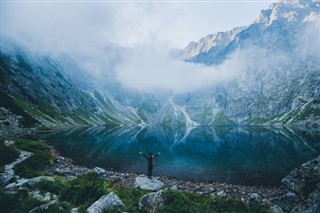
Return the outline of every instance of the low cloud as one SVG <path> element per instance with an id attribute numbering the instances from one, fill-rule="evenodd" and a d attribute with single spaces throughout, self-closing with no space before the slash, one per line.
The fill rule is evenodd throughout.
<path id="1" fill-rule="evenodd" d="M 182 61 L 177 61 L 170 56 L 168 51 L 161 48 L 153 48 L 149 46 L 139 46 L 141 47 L 132 48 L 125 56 L 121 64 L 116 67 L 116 79 L 124 86 L 133 89 L 135 89 L 146 92 L 157 92 L 162 90 L 177 93 L 189 92 L 195 90 L 211 86 L 214 84 L 231 80 L 235 78 L 246 69 L 246 56 L 238 51 L 232 54 L 223 64 L 216 66 L 208 66 L 200 64 L 187 63 Z"/>
<path id="2" fill-rule="evenodd" d="M 320 57 L 320 14 L 315 14 L 317 13 L 313 12 L 303 20 L 307 23 L 304 30 L 300 32 L 298 41 L 297 50 L 302 55 L 306 57 L 316 57 L 314 56 Z"/>

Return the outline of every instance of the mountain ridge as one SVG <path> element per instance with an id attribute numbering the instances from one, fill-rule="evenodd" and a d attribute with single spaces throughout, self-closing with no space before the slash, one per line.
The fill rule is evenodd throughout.
<path id="1" fill-rule="evenodd" d="M 195 124 L 200 125 L 242 125 L 297 126 L 316 129 L 320 126 L 320 53 L 316 48 L 319 43 L 315 34 L 320 28 L 319 14 L 320 4 L 311 0 L 304 2 L 298 1 L 292 2 L 284 1 L 272 4 L 267 10 L 263 10 L 253 23 L 245 27 L 235 28 L 231 31 L 212 34 L 200 39 L 198 43 L 192 42 L 183 50 L 179 51 L 175 57 L 188 63 L 196 63 L 211 67 L 222 64 L 233 55 L 244 64 L 246 69 L 231 80 L 186 93 L 174 94 L 167 92 L 155 94 L 127 89 L 121 86 L 114 76 L 115 72 L 112 68 L 122 59 L 115 53 L 117 61 L 105 62 L 113 66 L 107 66 L 108 73 L 99 79 L 77 64 L 72 55 L 63 55 L 54 59 L 45 55 L 34 54 L 24 49 L 6 47 L 1 53 L 1 78 L 0 85 L 2 100 L 9 100 L 1 102 L 2 114 L 11 113 L 6 111 L 13 105 L 17 107 L 14 111 L 18 117 L 11 117 L 16 123 L 20 120 L 26 119 L 35 125 L 48 127 L 90 125 L 117 125 L 162 127 L 164 132 L 174 128 L 182 130 L 179 138 L 185 138 Z M 2 119 L 1 124 L 5 128 L 8 119 Z M 105 85 L 99 85 L 102 79 L 106 79 Z M 238 68 L 236 63 L 233 67 Z"/>

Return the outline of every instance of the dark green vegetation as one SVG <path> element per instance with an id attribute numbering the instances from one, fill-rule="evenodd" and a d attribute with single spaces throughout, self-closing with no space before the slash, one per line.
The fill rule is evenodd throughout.
<path id="1" fill-rule="evenodd" d="M 11 146 L 5 146 L 3 142 L 4 141 L 0 141 L 0 172 L 2 172 L 4 171 L 4 167 L 5 165 L 10 163 L 14 161 L 19 156 L 19 152 L 15 147 Z"/>
<path id="2" fill-rule="evenodd" d="M 24 161 L 14 167 L 14 171 L 16 175 L 26 178 L 30 178 L 38 176 L 45 175 L 45 174 L 44 170 L 46 166 L 53 165 L 54 163 L 55 157 L 54 155 L 49 153 L 49 148 L 47 144 L 35 141 L 27 140 L 18 140 L 15 144 L 16 147 L 22 150 L 28 151 L 33 153 L 33 155 Z"/>
<path id="3" fill-rule="evenodd" d="M 96 173 L 89 173 L 85 175 L 72 180 L 67 180 L 59 176 L 54 176 L 55 182 L 47 181 L 43 181 L 37 184 L 32 188 L 37 189 L 43 192 L 49 192 L 57 195 L 59 200 L 60 201 L 69 203 L 69 205 L 79 207 L 81 212 L 85 212 L 85 209 L 88 207 L 102 196 L 109 193 L 112 189 L 107 182 L 100 179 Z"/>
<path id="4" fill-rule="evenodd" d="M 115 185 L 114 187 L 114 191 L 119 197 L 124 204 L 124 207 L 119 210 L 119 212 L 139 212 L 138 204 L 141 197 L 148 193 L 148 191 L 142 190 L 137 189 L 128 187 L 121 185 Z"/>
<path id="5" fill-rule="evenodd" d="M 40 190 L 43 194 L 49 192 L 57 196 L 58 202 L 49 206 L 46 210 L 36 212 L 67 212 L 74 207 L 79 207 L 79 212 L 85 212 L 88 207 L 102 196 L 106 195 L 112 191 L 120 197 L 125 206 L 120 209 L 115 209 L 105 212 L 139 212 L 138 202 L 140 198 L 149 192 L 124 186 L 120 183 L 110 183 L 99 178 L 98 174 L 91 172 L 72 180 L 68 180 L 63 177 L 58 175 L 54 176 L 55 182 L 43 181 L 18 191 L 14 194 L 6 192 L 3 186 L 0 187 L 0 212 L 13 212 L 18 213 L 27 212 L 36 207 L 46 203 L 29 196 L 27 192 Z M 159 210 L 158 213 L 167 212 L 182 212 L 189 213 L 203 212 L 266 212 L 266 207 L 259 205 L 247 206 L 242 202 L 238 200 L 208 196 L 202 196 L 192 193 L 169 191 L 164 192 L 165 207 Z M 2 166 L 13 161 L 17 157 L 19 153 L 18 149 L 32 152 L 34 154 L 26 160 L 16 166 L 14 169 L 17 174 L 22 177 L 29 178 L 41 175 L 45 175 L 44 168 L 54 163 L 54 156 L 49 153 L 49 148 L 46 143 L 28 140 L 17 140 L 13 146 L 7 147 L 3 145 L 3 140 L 0 144 L 1 164 Z"/>
<path id="6" fill-rule="evenodd" d="M 28 212 L 34 208 L 44 204 L 46 203 L 42 201 L 40 201 L 28 195 L 28 190 L 20 190 L 15 194 L 6 193 L 3 188 L 0 188 L 0 213 L 7 213 L 11 212 L 18 213 L 24 213 Z M 42 211 L 37 211 L 35 212 L 57 213 L 62 213 L 67 212 L 71 209 L 69 204 L 65 202 L 62 202 L 62 203 L 50 205 L 48 208 Z"/>
<path id="7" fill-rule="evenodd" d="M 234 199 L 225 198 L 209 196 L 203 196 L 193 193 L 189 193 L 173 191 L 169 191 L 164 192 L 165 207 L 157 212 L 160 212 L 158 213 L 174 212 L 178 213 L 182 212 L 187 213 L 202 213 L 225 212 L 242 212 L 246 213 L 251 212 L 267 212 L 267 208 L 264 206 L 255 204 L 247 206 L 242 201 Z"/>
<path id="8" fill-rule="evenodd" d="M 4 171 L 4 165 L 8 164 L 12 162 L 19 157 L 20 150 L 28 151 L 33 153 L 33 155 L 24 161 L 14 167 L 14 171 L 16 175 L 26 178 L 30 178 L 46 174 L 44 172 L 45 167 L 54 164 L 55 157 L 53 154 L 49 153 L 49 149 L 48 145 L 42 142 L 27 140 L 19 140 L 15 141 L 14 145 L 10 146 L 5 146 L 3 139 L 0 142 L 0 171 Z"/>
<path id="9" fill-rule="evenodd" d="M 32 127 L 37 124 L 38 124 L 37 120 L 33 118 L 30 114 L 26 113 L 23 108 L 21 108 L 17 102 L 11 97 L 6 94 L 0 90 L 0 106 L 4 106 L 5 107 L 13 113 L 17 115 L 19 115 L 23 117 L 22 124 L 23 126 L 28 127 Z"/>

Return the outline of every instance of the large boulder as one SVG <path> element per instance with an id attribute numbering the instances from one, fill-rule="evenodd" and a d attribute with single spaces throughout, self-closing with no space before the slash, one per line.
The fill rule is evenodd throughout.
<path id="1" fill-rule="evenodd" d="M 160 181 L 155 178 L 151 178 L 151 179 L 145 176 L 139 176 L 135 179 L 134 186 L 136 188 L 138 188 L 151 191 L 157 191 L 161 189 L 164 185 L 164 183 Z"/>
<path id="2" fill-rule="evenodd" d="M 317 184 L 320 183 L 320 156 L 318 156 L 318 157 L 314 159 L 303 164 L 299 167 L 290 172 L 282 181 L 282 184 L 291 191 L 296 193 L 301 199 L 303 199 L 307 198 L 310 193 L 314 191 L 317 187 Z"/>
<path id="3" fill-rule="evenodd" d="M 320 154 L 318 157 L 303 164 L 299 167 L 290 172 L 282 181 L 282 183 L 287 189 L 296 194 L 299 200 L 296 205 L 291 205 L 292 207 L 289 212 L 320 212 Z"/>
<path id="4" fill-rule="evenodd" d="M 124 206 L 124 205 L 120 199 L 115 193 L 112 192 L 107 195 L 107 196 L 105 195 L 103 196 L 89 207 L 87 210 L 88 213 L 102 213 L 106 210 L 108 210 Z"/>
<path id="5" fill-rule="evenodd" d="M 164 200 L 162 197 L 162 195 L 163 191 L 161 190 L 157 192 L 155 192 L 149 193 L 143 196 L 139 201 L 139 209 L 141 212 L 145 212 L 149 213 L 154 212 L 164 206 Z"/>

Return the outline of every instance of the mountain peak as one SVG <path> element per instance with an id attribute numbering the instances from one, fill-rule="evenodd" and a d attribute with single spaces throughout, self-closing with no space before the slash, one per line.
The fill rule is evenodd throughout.
<path id="1" fill-rule="evenodd" d="M 318 0 L 281 0 L 276 3 L 271 4 L 269 8 L 265 10 L 262 10 L 258 18 L 255 22 L 256 23 L 262 23 L 266 26 L 270 26 L 275 20 L 282 20 L 287 22 L 291 22 L 302 21 L 314 11 L 318 11 L 320 8 L 320 1 Z"/>
<path id="2" fill-rule="evenodd" d="M 319 7 L 320 3 L 320 1 L 318 0 L 279 0 L 278 4 L 292 5 L 304 8 L 307 7 Z"/>

